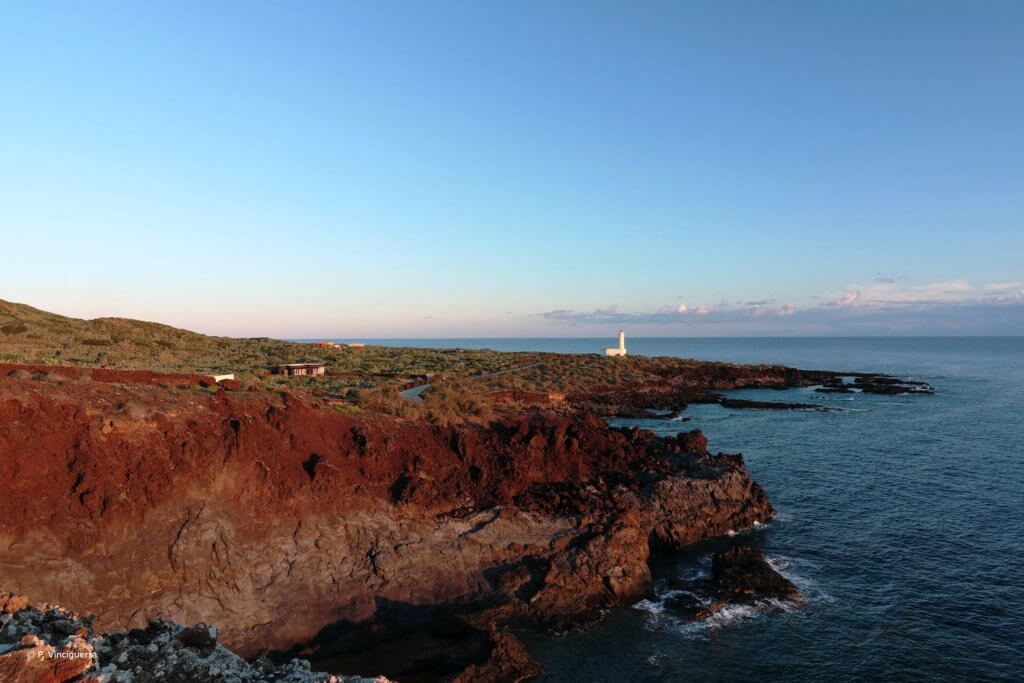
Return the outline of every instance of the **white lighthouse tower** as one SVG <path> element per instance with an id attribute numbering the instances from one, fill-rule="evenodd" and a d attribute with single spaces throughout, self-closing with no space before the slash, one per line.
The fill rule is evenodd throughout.
<path id="1" fill-rule="evenodd" d="M 625 338 L 624 331 L 620 329 L 618 335 L 618 347 L 606 348 L 604 352 L 606 356 L 626 356 L 627 352 L 625 344 Z"/>

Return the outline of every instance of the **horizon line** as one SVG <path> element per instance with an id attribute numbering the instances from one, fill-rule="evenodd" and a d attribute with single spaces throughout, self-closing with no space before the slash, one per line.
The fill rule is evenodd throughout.
<path id="1" fill-rule="evenodd" d="M 627 337 L 634 340 L 683 339 L 692 340 L 715 339 L 973 339 L 993 338 L 1014 339 L 1024 339 L 1024 335 L 1016 334 L 962 334 L 958 335 L 940 334 L 921 334 L 917 335 L 712 335 L 690 336 L 637 336 Z M 288 337 L 280 340 L 293 342 L 338 341 L 476 341 L 527 340 L 608 339 L 607 335 L 600 336 L 515 336 L 482 337 L 466 336 L 440 337 L 345 337 L 338 336 L 324 337 Z"/>

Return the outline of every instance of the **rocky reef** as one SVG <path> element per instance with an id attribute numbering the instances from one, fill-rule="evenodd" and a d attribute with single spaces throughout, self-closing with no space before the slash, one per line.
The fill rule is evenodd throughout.
<path id="1" fill-rule="evenodd" d="M 758 401 L 723 397 L 719 401 L 720 405 L 727 408 L 731 408 L 765 410 L 812 410 L 822 412 L 830 412 L 838 409 L 832 408 L 815 404 L 811 404 L 794 402 L 784 402 Z"/>
<path id="2" fill-rule="evenodd" d="M 676 616 L 691 620 L 703 619 L 711 616 L 729 605 L 746 605 L 758 609 L 772 608 L 785 603 L 804 604 L 797 586 L 773 568 L 761 551 L 755 548 L 743 545 L 734 545 L 728 548 L 717 551 L 712 558 L 712 570 L 710 578 L 686 580 L 675 578 L 669 582 L 666 593 L 661 598 L 664 607 Z"/>
<path id="3" fill-rule="evenodd" d="M 821 386 L 814 390 L 820 393 L 853 393 L 858 392 L 889 395 L 915 394 L 930 395 L 935 393 L 935 389 L 931 386 L 924 382 L 904 379 L 880 374 L 860 374 L 854 376 L 854 383 L 845 383 L 840 376 L 825 378 Z"/>

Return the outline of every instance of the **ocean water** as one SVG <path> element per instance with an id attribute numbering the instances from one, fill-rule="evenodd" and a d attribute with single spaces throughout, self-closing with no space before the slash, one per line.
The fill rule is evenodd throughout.
<path id="1" fill-rule="evenodd" d="M 522 636 L 531 652 L 549 671 L 548 680 L 582 681 L 777 680 L 1024 680 L 1024 338 L 950 338 L 788 339 L 630 339 L 629 352 L 742 362 L 777 362 L 804 368 L 883 372 L 928 382 L 938 390 L 935 396 L 817 394 L 810 389 L 732 391 L 742 398 L 814 402 L 844 408 L 840 413 L 734 410 L 711 405 L 691 406 L 684 415 L 693 421 L 621 420 L 667 434 L 683 429 L 702 428 L 713 451 L 742 452 L 755 479 L 763 485 L 778 511 L 777 519 L 755 530 L 708 542 L 654 566 L 657 592 L 663 598 L 669 577 L 692 577 L 708 571 L 714 550 L 736 542 L 756 546 L 806 594 L 807 606 L 756 610 L 735 606 L 706 621 L 689 623 L 678 620 L 655 599 L 609 610 L 599 622 L 558 634 Z M 407 345 L 577 352 L 598 350 L 611 343 L 606 339 L 516 340 L 404 340 Z"/>

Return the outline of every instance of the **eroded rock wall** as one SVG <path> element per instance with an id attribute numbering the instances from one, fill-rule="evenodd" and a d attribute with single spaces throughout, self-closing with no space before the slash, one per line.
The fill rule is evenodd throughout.
<path id="1" fill-rule="evenodd" d="M 567 417 L 538 412 L 503 419 L 488 427 L 443 428 L 377 415 L 347 415 L 289 396 L 146 385 L 51 383 L 29 377 L 0 377 L 0 581 L 14 591 L 95 615 L 98 629 L 142 627 L 151 617 L 218 624 L 221 640 L 242 655 L 322 645 L 325 628 L 442 612 L 482 630 L 506 624 L 556 624 L 641 595 L 651 582 L 647 560 L 653 548 L 675 548 L 770 518 L 772 508 L 737 456 L 709 456 L 699 432 L 666 441 L 646 432 L 610 430 L 594 416 Z"/>

